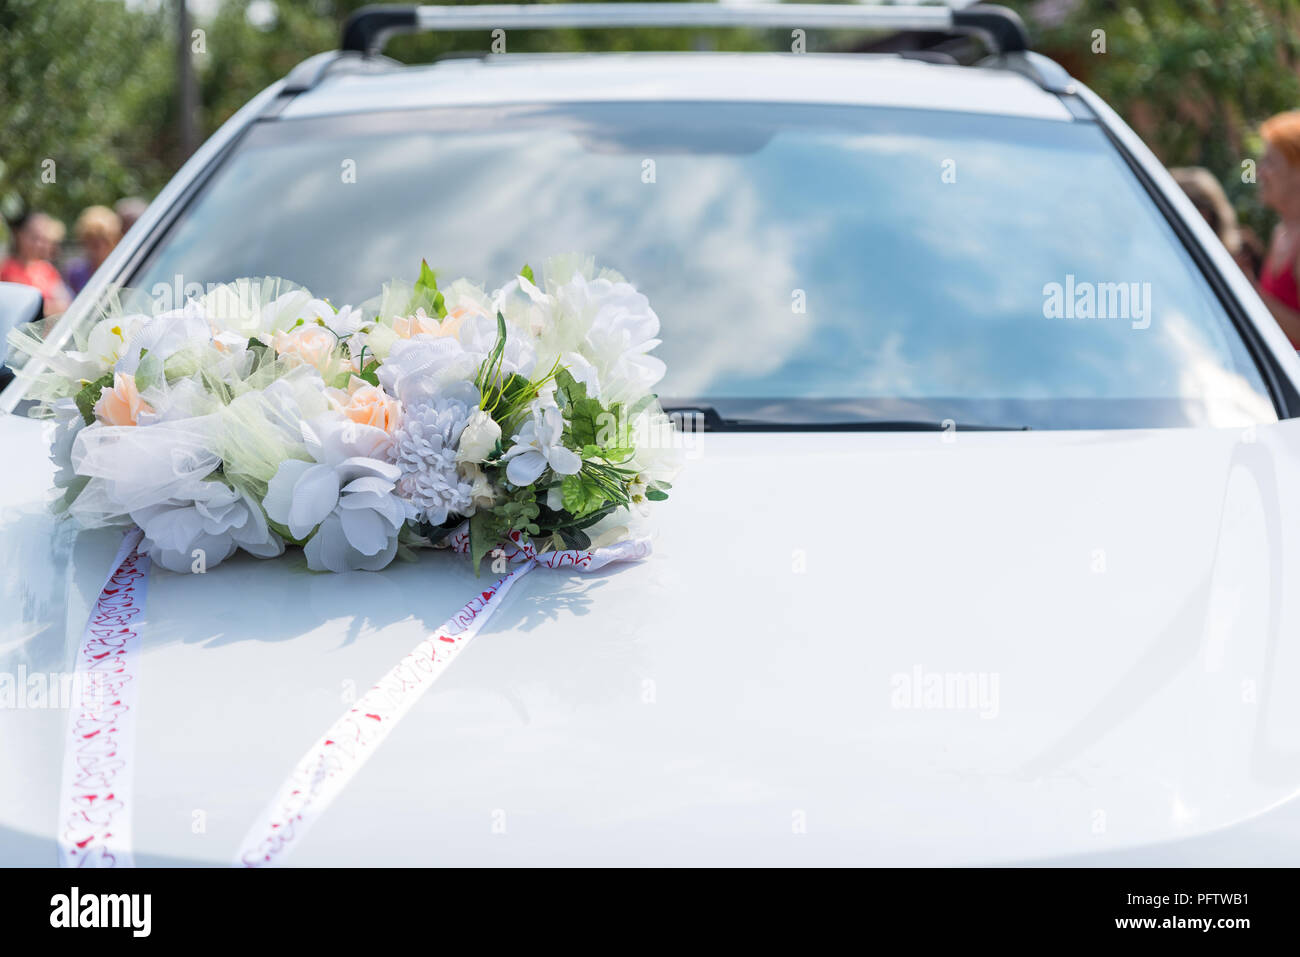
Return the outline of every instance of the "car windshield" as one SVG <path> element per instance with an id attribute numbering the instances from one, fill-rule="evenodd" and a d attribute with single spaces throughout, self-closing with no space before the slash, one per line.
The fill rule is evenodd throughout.
<path id="1" fill-rule="evenodd" d="M 658 390 L 666 406 L 701 408 L 718 423 L 807 427 L 943 422 L 1002 428 L 1095 428 L 1246 424 L 1277 419 L 1266 388 L 1235 327 L 1173 231 L 1103 133 L 1092 123 L 864 107 L 684 102 L 452 108 L 259 122 L 128 281 L 138 288 L 272 274 L 290 279 L 337 303 L 365 300 L 384 280 L 413 277 L 424 257 L 444 275 L 497 280 L 553 254 L 584 252 L 623 274 L 650 297 L 662 321 L 661 355 L 670 371 Z"/>

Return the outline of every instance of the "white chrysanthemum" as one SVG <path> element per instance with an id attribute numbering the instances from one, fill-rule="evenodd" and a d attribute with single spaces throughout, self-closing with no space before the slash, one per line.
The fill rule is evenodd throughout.
<path id="1" fill-rule="evenodd" d="M 451 515 L 471 515 L 474 511 L 474 485 L 461 477 L 456 460 L 458 445 L 472 410 L 465 402 L 451 397 L 419 402 L 406 408 L 400 425 L 393 435 L 393 457 L 402 474 L 397 484 L 398 492 L 407 503 L 409 517 L 436 525 L 446 522 Z"/>

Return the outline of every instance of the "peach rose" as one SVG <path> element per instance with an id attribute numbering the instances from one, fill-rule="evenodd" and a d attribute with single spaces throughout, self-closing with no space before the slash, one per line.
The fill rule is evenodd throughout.
<path id="1" fill-rule="evenodd" d="M 314 324 L 305 324 L 284 332 L 276 332 L 271 342 L 278 356 L 290 358 L 302 363 L 319 368 L 323 367 L 332 357 L 338 341 L 336 336 L 323 326 Z"/>
<path id="2" fill-rule="evenodd" d="M 435 318 L 428 316 L 424 309 L 419 309 L 414 315 L 407 317 L 398 317 L 393 322 L 393 329 L 399 338 L 408 339 L 420 334 L 437 336 L 442 334 L 440 322 Z"/>
<path id="3" fill-rule="evenodd" d="M 401 338 L 408 339 L 416 335 L 428 335 L 437 337 L 457 335 L 464 319 L 479 312 L 462 305 L 450 309 L 441 320 L 428 316 L 423 309 L 419 309 L 413 316 L 395 319 L 393 325 L 394 332 Z"/>
<path id="4" fill-rule="evenodd" d="M 141 399 L 133 374 L 115 373 L 113 387 L 102 389 L 100 397 L 93 409 L 94 415 L 103 424 L 113 426 L 136 426 L 140 413 L 154 413 L 153 408 Z"/>
<path id="5" fill-rule="evenodd" d="M 354 375 L 349 381 L 348 390 L 332 389 L 328 390 L 331 402 L 353 422 L 382 429 L 388 433 L 396 427 L 400 404 L 380 387 L 372 385 Z"/>
<path id="6" fill-rule="evenodd" d="M 482 314 L 476 309 L 472 310 L 466 306 L 460 305 L 448 311 L 441 324 L 441 335 L 457 335 L 461 325 L 468 316 Z"/>

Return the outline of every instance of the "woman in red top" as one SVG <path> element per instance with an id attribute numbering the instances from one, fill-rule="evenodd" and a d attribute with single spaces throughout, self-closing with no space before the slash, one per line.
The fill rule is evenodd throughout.
<path id="1" fill-rule="evenodd" d="M 1274 229 L 1256 288 L 1295 348 L 1300 349 L 1300 275 L 1296 268 L 1300 258 L 1300 110 L 1276 115 L 1262 125 L 1260 132 L 1267 145 L 1259 164 L 1259 193 L 1261 202 L 1279 214 L 1280 221 Z"/>
<path id="2" fill-rule="evenodd" d="M 40 290 L 44 298 L 44 312 L 47 317 L 60 314 L 68 308 L 71 296 L 57 270 L 50 262 L 56 252 L 58 224 L 44 213 L 30 212 L 12 224 L 12 255 L 0 264 L 0 281 L 19 283 L 35 287 Z"/>

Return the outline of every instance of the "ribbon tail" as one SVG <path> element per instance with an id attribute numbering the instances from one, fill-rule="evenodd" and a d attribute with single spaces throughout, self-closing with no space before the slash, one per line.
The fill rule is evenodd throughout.
<path id="1" fill-rule="evenodd" d="M 361 768 L 401 718 L 435 682 L 502 603 L 511 586 L 537 565 L 531 558 L 467 603 L 461 610 L 420 643 L 370 689 L 307 751 L 243 840 L 233 863 L 237 867 L 260 867 L 281 865 L 310 827 Z"/>
<path id="2" fill-rule="evenodd" d="M 72 705 L 66 730 L 59 804 L 57 840 L 60 867 L 129 867 L 134 865 L 131 827 L 136 700 L 139 680 L 140 622 L 144 612 L 151 559 L 136 550 L 143 537 L 139 528 L 126 533 L 89 617 L 75 656 Z"/>

